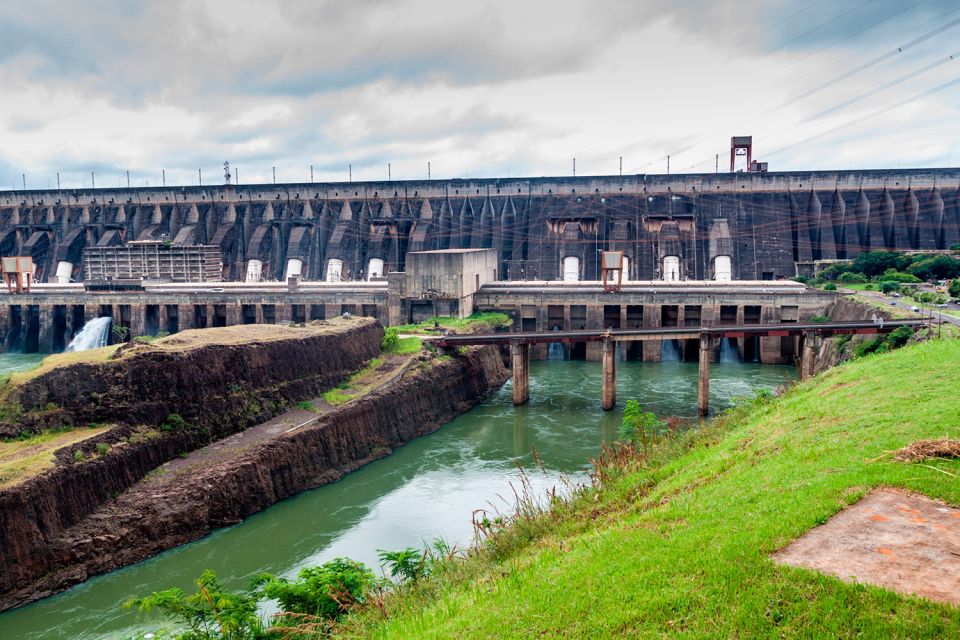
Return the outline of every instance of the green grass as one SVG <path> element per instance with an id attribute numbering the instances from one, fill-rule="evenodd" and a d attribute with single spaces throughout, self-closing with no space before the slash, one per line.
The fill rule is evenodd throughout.
<path id="1" fill-rule="evenodd" d="M 323 400 L 333 406 L 338 406 L 344 404 L 350 400 L 360 396 L 367 390 L 363 384 L 360 384 L 361 379 L 369 375 L 377 368 L 383 364 L 383 357 L 378 357 L 372 359 L 361 369 L 352 375 L 346 380 L 336 387 L 322 394 Z"/>
<path id="2" fill-rule="evenodd" d="M 0 442 L 0 490 L 14 485 L 53 467 L 55 460 L 54 454 L 57 450 L 83 441 L 108 431 L 110 426 L 91 425 L 87 427 L 49 431 L 41 434 Z"/>
<path id="3" fill-rule="evenodd" d="M 511 325 L 511 320 L 508 314 L 496 312 L 483 312 L 474 314 L 466 318 L 436 317 L 418 324 L 412 324 L 400 325 L 396 327 L 399 333 L 416 333 L 429 332 L 435 328 L 435 324 L 457 333 L 464 333 L 493 331 L 498 327 Z"/>
<path id="4" fill-rule="evenodd" d="M 957 638 L 960 631 L 960 609 L 869 586 L 850 584 L 815 572 L 774 565 L 768 556 L 878 486 L 897 486 L 960 505 L 960 480 L 922 465 L 895 463 L 885 454 L 921 438 L 958 437 L 960 406 L 951 390 L 960 376 L 960 340 L 929 342 L 847 363 L 790 390 L 781 398 L 721 420 L 683 441 L 682 451 L 655 464 L 628 471 L 556 514 L 545 516 L 535 534 L 513 533 L 515 540 L 493 552 L 490 545 L 457 567 L 387 600 L 389 620 L 372 610 L 354 621 L 344 632 L 378 638 L 691 637 Z M 939 460 L 930 464 L 955 476 L 960 474 L 960 461 Z"/>
<path id="5" fill-rule="evenodd" d="M 420 351 L 422 347 L 422 343 L 421 339 L 415 336 L 409 336 L 404 338 L 399 338 L 397 346 L 392 352 L 393 353 L 403 355 L 407 355 L 416 353 Z"/>

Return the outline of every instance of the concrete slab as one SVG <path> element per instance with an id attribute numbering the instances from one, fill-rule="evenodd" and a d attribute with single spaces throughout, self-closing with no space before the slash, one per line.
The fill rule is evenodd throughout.
<path id="1" fill-rule="evenodd" d="M 924 496 L 891 490 L 879 490 L 870 493 L 854 505 L 840 512 L 823 525 L 815 528 L 772 556 L 777 563 L 817 570 L 851 582 L 866 583 L 951 604 L 960 604 L 960 509 L 947 506 Z"/>

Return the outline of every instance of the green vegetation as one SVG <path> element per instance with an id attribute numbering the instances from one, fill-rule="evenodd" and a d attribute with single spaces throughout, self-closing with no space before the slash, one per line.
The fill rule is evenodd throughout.
<path id="1" fill-rule="evenodd" d="M 628 400 L 625 405 L 619 432 L 622 440 L 631 442 L 635 445 L 639 445 L 646 449 L 651 437 L 662 435 L 666 427 L 665 423 L 661 422 L 652 412 L 645 412 L 637 400 Z"/>
<path id="2" fill-rule="evenodd" d="M 159 430 L 166 432 L 179 432 L 186 431 L 189 427 L 185 419 L 177 413 L 171 413 L 166 418 L 159 426 Z"/>
<path id="3" fill-rule="evenodd" d="M 960 460 L 935 460 L 928 466 L 895 462 L 888 453 L 920 439 L 943 437 L 945 428 L 960 422 L 960 406 L 944 388 L 960 376 L 960 340 L 930 342 L 850 362 L 786 391 L 779 399 L 764 395 L 743 403 L 705 427 L 656 440 L 645 454 L 627 444 L 608 450 L 595 466 L 595 486 L 539 515 L 538 535 L 517 535 L 515 525 L 498 528 L 479 552 L 385 598 L 383 603 L 348 618 L 342 637 L 800 637 L 955 637 L 960 629 L 960 609 L 773 563 L 769 555 L 877 486 L 897 486 L 960 505 Z"/>
<path id="4" fill-rule="evenodd" d="M 118 324 L 113 324 L 111 328 L 111 333 L 113 337 L 116 342 L 122 343 L 127 341 L 130 334 L 130 328 L 126 326 Z"/>
<path id="5" fill-rule="evenodd" d="M 83 451 L 79 449 L 78 449 L 74 451 L 74 453 L 73 457 L 76 462 L 81 462 L 85 460 L 85 455 Z"/>
<path id="6" fill-rule="evenodd" d="M 126 608 L 136 607 L 142 613 L 160 612 L 186 626 L 189 631 L 176 636 L 182 640 L 253 640 L 267 637 L 263 632 L 263 624 L 257 612 L 257 598 L 251 593 L 232 593 L 225 590 L 213 571 L 203 571 L 197 582 L 198 589 L 196 593 L 188 595 L 178 588 L 157 592 L 145 597 L 131 599 L 124 604 Z"/>
<path id="7" fill-rule="evenodd" d="M 335 388 L 322 394 L 323 400 L 333 406 L 339 406 L 363 394 L 376 384 L 374 380 L 367 384 L 362 384 L 362 379 L 370 377 L 374 370 L 380 367 L 384 361 L 382 357 L 377 357 L 370 360 L 364 367 L 342 382 Z"/>
<path id="8" fill-rule="evenodd" d="M 960 277 L 953 279 L 950 283 L 948 287 L 948 293 L 951 298 L 960 298 Z"/>
<path id="9" fill-rule="evenodd" d="M 828 291 L 837 291 L 837 285 L 831 282 L 826 284 L 825 284 L 823 288 Z"/>
<path id="10" fill-rule="evenodd" d="M 96 452 L 99 456 L 104 456 L 108 454 L 110 450 L 110 445 L 102 442 L 97 444 L 95 448 Z"/>
<path id="11" fill-rule="evenodd" d="M 311 412 L 317 412 L 317 408 L 313 404 L 312 402 L 308 401 L 301 401 L 297 403 L 296 402 L 295 407 L 299 409 Z"/>
<path id="12" fill-rule="evenodd" d="M 821 270 L 813 280 L 809 280 L 810 284 L 818 285 L 827 282 L 836 282 L 852 284 L 872 282 L 877 283 L 886 281 L 902 283 L 919 283 L 924 281 L 950 279 L 960 276 L 960 259 L 954 256 L 939 254 L 912 254 L 890 251 L 870 251 L 858 255 L 854 260 L 837 262 Z"/>
<path id="13" fill-rule="evenodd" d="M 259 596 L 278 601 L 284 613 L 333 620 L 339 619 L 358 604 L 364 602 L 367 597 L 380 583 L 372 571 L 362 563 L 345 558 L 336 558 L 320 566 L 303 568 L 298 574 L 296 580 L 292 581 L 267 574 L 261 576 L 254 582 Z M 281 622 L 294 623 L 299 619 L 289 616 L 281 616 Z"/>
<path id="14" fill-rule="evenodd" d="M 495 331 L 499 328 L 511 326 L 512 322 L 510 316 L 504 313 L 496 312 L 478 312 L 466 318 L 436 317 L 417 324 L 402 325 L 395 327 L 399 333 L 428 333 L 438 328 L 445 329 L 452 333 L 482 333 Z"/>
<path id="15" fill-rule="evenodd" d="M 94 425 L 90 428 L 68 428 L 46 431 L 40 434 L 24 433 L 14 440 L 0 441 L 0 489 L 11 486 L 30 478 L 54 466 L 56 460 L 55 455 L 56 451 L 96 436 L 109 430 L 109 426 Z"/>
<path id="16" fill-rule="evenodd" d="M 385 329 L 383 340 L 381 344 L 381 351 L 386 354 L 393 354 L 406 355 L 419 352 L 422 346 L 420 338 L 413 336 L 401 338 L 399 336 L 400 330 L 396 327 L 389 327 Z"/>

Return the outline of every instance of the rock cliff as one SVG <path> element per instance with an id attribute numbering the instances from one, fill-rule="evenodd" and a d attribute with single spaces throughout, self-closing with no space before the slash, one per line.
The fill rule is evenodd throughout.
<path id="1" fill-rule="evenodd" d="M 50 595 L 90 577 L 142 560 L 162 551 L 199 538 L 217 528 L 236 523 L 286 497 L 335 480 L 416 437 L 429 433 L 485 398 L 509 377 L 494 347 L 474 348 L 458 356 L 420 361 L 392 385 L 322 415 L 314 423 L 270 439 L 237 456 L 170 482 L 142 476 L 181 450 L 173 438 L 153 437 L 95 462 L 70 466 L 0 495 L 0 541 L 0 611 Z"/>

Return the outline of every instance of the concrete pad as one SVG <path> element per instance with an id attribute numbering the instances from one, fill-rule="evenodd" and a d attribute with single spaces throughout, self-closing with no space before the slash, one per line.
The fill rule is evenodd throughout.
<path id="1" fill-rule="evenodd" d="M 879 490 L 870 493 L 854 505 L 839 512 L 826 523 L 811 530 L 785 548 L 773 554 L 772 559 L 778 563 L 811 569 L 835 576 L 845 581 L 865 583 L 952 604 L 960 604 L 960 509 L 950 507 L 920 495 L 890 490 Z"/>

